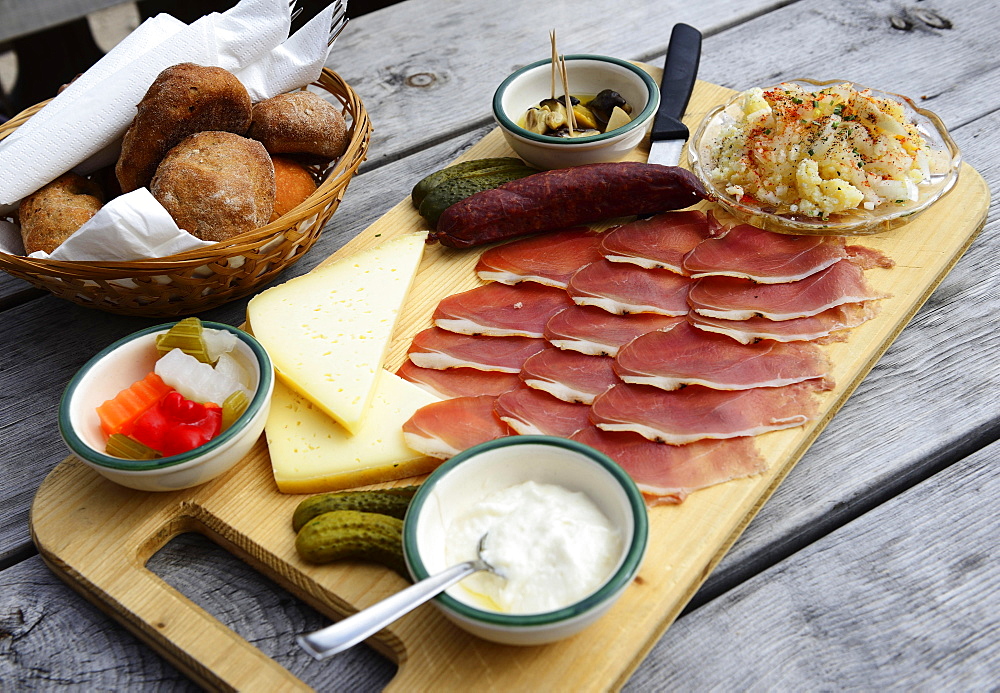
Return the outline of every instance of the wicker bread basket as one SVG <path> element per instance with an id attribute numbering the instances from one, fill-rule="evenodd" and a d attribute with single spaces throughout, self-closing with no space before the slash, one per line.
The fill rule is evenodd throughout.
<path id="1" fill-rule="evenodd" d="M 345 153 L 325 170 L 316 170 L 322 181 L 315 193 L 279 219 L 255 230 L 203 248 L 156 259 L 127 262 L 73 262 L 37 259 L 0 253 L 0 269 L 74 303 L 114 313 L 147 317 L 171 317 L 198 313 L 251 293 L 301 257 L 313 245 L 337 208 L 351 179 L 366 156 L 372 130 L 368 115 L 359 97 L 339 75 L 325 68 L 315 86 L 336 98 L 348 123 L 349 144 Z M 45 105 L 39 103 L 0 126 L 0 139 L 6 137 Z"/>

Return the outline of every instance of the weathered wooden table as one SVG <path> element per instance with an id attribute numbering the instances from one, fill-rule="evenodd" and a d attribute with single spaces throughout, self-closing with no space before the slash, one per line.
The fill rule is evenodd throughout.
<path id="1" fill-rule="evenodd" d="M 1000 681 L 1000 563 L 996 546 L 1000 442 L 1000 338 L 994 324 L 1000 309 L 1000 224 L 994 204 L 980 236 L 768 502 L 682 614 L 635 670 L 627 689 L 907 689 L 986 690 Z M 460 154 L 490 130 L 489 100 L 496 84 L 515 67 L 548 54 L 548 28 L 557 28 L 562 51 L 603 53 L 660 65 L 672 24 L 684 20 L 705 32 L 701 79 L 737 89 L 798 77 L 845 78 L 918 98 L 947 122 L 966 159 L 995 190 L 1000 180 L 1000 51 L 1000 14 L 992 0 L 893 1 L 733 0 L 547 3 L 410 0 L 353 21 L 335 46 L 329 64 L 360 92 L 376 128 L 368 159 L 317 246 L 282 279 L 306 272 L 406 196 L 414 181 Z M 155 322 L 80 309 L 5 276 L 0 278 L 0 499 L 0 681 L 14 690 L 66 685 L 80 689 L 193 688 L 193 684 L 148 648 L 57 580 L 36 555 L 29 535 L 28 510 L 41 480 L 66 455 L 53 416 L 66 380 L 89 356 L 118 337 Z M 363 646 L 323 663 L 312 662 L 292 638 L 327 621 L 222 550 L 196 535 L 185 535 L 156 554 L 150 568 L 316 689 L 378 690 L 393 680 L 394 664 Z M 244 300 L 200 316 L 236 325 L 243 321 Z"/>

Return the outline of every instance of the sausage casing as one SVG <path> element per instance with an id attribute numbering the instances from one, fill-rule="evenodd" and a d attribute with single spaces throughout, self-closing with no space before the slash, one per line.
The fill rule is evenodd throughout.
<path id="1" fill-rule="evenodd" d="M 654 213 L 685 208 L 707 198 L 705 189 L 693 174 L 683 168 L 635 162 L 593 164 L 540 172 L 473 195 L 447 208 L 442 214 L 430 238 L 450 247 L 463 248 L 507 239 L 526 234 L 558 229 L 616 217 Z"/>

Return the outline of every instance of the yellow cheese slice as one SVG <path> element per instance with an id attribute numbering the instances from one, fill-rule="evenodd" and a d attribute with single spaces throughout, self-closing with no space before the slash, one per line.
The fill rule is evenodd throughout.
<path id="1" fill-rule="evenodd" d="M 402 425 L 420 407 L 440 400 L 436 396 L 388 371 L 380 369 L 369 415 L 361 429 L 352 435 L 295 391 L 280 382 L 275 383 L 272 403 L 265 430 L 274 476 L 280 491 L 287 493 L 312 493 L 338 490 L 409 477 L 429 472 L 440 464 L 441 460 L 429 458 L 407 447 L 403 440 Z"/>
<path id="2" fill-rule="evenodd" d="M 256 295 L 248 304 L 247 317 L 252 332 L 269 353 L 279 377 L 352 433 L 360 430 L 400 312 L 420 262 L 426 239 L 425 233 L 404 235 L 317 269 Z"/>

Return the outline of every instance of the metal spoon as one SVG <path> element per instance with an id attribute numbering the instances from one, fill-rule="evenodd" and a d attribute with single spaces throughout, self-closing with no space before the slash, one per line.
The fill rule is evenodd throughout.
<path id="1" fill-rule="evenodd" d="M 316 659 L 320 660 L 345 650 L 364 640 L 467 576 L 484 570 L 500 575 L 498 571 L 485 560 L 482 555 L 488 533 L 480 538 L 477 547 L 477 559 L 456 565 L 416 583 L 394 595 L 337 623 L 309 634 L 296 637 L 298 644 Z"/>

